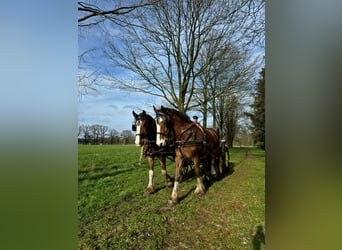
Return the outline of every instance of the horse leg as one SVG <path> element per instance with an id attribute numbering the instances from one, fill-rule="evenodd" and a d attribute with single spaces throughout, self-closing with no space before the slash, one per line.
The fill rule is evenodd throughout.
<path id="1" fill-rule="evenodd" d="M 201 175 L 200 162 L 199 157 L 198 159 L 197 157 L 193 159 L 195 175 L 196 175 L 197 185 L 195 190 L 195 194 L 200 196 L 205 194 L 205 188 L 203 183 L 203 179 Z"/>
<path id="2" fill-rule="evenodd" d="M 141 150 L 139 160 L 139 165 L 141 165 L 142 157 L 143 157 L 144 147 L 141 147 Z"/>
<path id="3" fill-rule="evenodd" d="M 147 187 L 144 192 L 144 196 L 147 196 L 153 193 L 154 193 L 154 161 L 152 157 L 146 157 L 148 163 L 149 169 L 149 182 Z"/>
<path id="4" fill-rule="evenodd" d="M 211 159 L 210 163 L 211 167 L 211 176 L 215 178 L 217 177 L 217 173 L 215 168 L 215 164 L 217 164 L 217 160 L 216 156 L 212 156 Z"/>
<path id="5" fill-rule="evenodd" d="M 159 158 L 162 169 L 162 175 L 165 176 L 165 183 L 166 187 L 171 188 L 173 186 L 173 182 L 171 177 L 168 175 L 166 167 L 166 158 L 164 157 L 160 157 L 162 158 Z"/>
<path id="6" fill-rule="evenodd" d="M 176 157 L 175 160 L 176 165 L 175 174 L 175 179 L 173 188 L 170 199 L 169 198 L 169 203 L 170 205 L 174 205 L 174 204 L 178 203 L 178 201 L 179 185 L 181 178 L 181 169 L 183 165 L 183 159 L 179 157 Z"/>

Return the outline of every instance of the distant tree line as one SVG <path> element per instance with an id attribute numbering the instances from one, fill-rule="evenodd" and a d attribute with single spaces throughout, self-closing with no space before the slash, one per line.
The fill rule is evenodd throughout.
<path id="1" fill-rule="evenodd" d="M 96 124 L 92 125 L 85 125 L 81 124 L 78 129 L 78 144 L 91 144 L 95 145 L 104 144 L 130 144 L 134 143 L 135 135 L 129 130 L 123 130 L 121 133 L 114 129 L 109 128 L 108 126 Z"/>

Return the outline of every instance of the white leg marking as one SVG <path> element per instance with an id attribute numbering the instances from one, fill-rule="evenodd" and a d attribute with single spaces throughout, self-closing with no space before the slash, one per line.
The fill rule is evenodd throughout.
<path id="1" fill-rule="evenodd" d="M 149 182 L 148 187 L 153 187 L 153 179 L 154 175 L 153 170 L 149 170 Z"/>
<path id="2" fill-rule="evenodd" d="M 203 184 L 202 179 L 201 177 L 197 177 L 196 180 L 197 178 L 197 186 L 195 191 L 196 195 L 198 193 L 203 193 L 205 192 L 205 188 Z"/>
<path id="3" fill-rule="evenodd" d="M 171 196 L 172 201 L 173 200 L 177 200 L 178 196 L 179 186 L 179 182 L 177 181 L 175 181 L 173 189 Z"/>

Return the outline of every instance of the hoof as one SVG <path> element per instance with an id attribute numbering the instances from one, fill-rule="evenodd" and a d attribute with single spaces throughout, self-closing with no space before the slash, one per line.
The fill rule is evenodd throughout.
<path id="1" fill-rule="evenodd" d="M 168 205 L 172 207 L 173 206 L 174 206 L 179 202 L 177 200 L 169 199 L 168 201 Z"/>
<path id="2" fill-rule="evenodd" d="M 205 195 L 205 191 L 198 189 L 200 190 L 195 190 L 195 195 L 198 197 L 203 197 Z"/>
<path id="3" fill-rule="evenodd" d="M 144 195 L 145 197 L 150 195 L 154 193 L 154 189 L 152 188 L 148 188 L 144 191 Z"/>
<path id="4" fill-rule="evenodd" d="M 195 195 L 197 198 L 201 198 L 205 196 L 205 195 L 204 191 L 203 193 L 195 193 Z"/>

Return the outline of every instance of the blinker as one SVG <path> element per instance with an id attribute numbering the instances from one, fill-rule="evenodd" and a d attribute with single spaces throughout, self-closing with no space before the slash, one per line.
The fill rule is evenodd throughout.
<path id="1" fill-rule="evenodd" d="M 132 122 L 132 131 L 136 131 L 136 123 L 134 122 Z"/>

